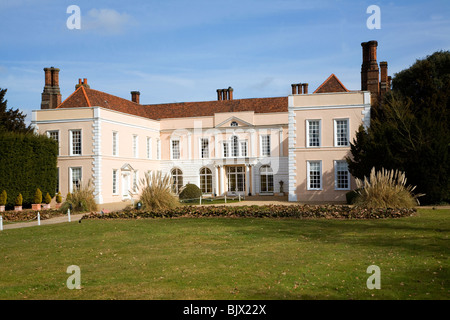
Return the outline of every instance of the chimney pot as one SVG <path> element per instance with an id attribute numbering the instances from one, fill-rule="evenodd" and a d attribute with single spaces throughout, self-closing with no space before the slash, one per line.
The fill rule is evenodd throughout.
<path id="1" fill-rule="evenodd" d="M 140 92 L 138 91 L 131 91 L 131 100 L 134 102 L 139 104 L 140 102 Z"/>
<path id="2" fill-rule="evenodd" d="M 308 94 L 308 83 L 304 83 L 302 84 L 303 90 L 303 94 Z"/>

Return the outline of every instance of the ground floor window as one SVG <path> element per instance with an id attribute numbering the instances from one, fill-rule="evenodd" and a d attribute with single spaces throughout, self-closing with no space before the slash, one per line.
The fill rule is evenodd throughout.
<path id="1" fill-rule="evenodd" d="M 273 182 L 273 172 L 269 165 L 263 165 L 260 169 L 261 187 L 261 191 L 262 193 L 267 192 L 272 192 L 274 191 Z"/>
<path id="2" fill-rule="evenodd" d="M 321 161 L 308 161 L 307 164 L 307 174 L 308 174 L 307 178 L 308 190 L 321 190 L 322 188 L 322 184 Z"/>
<path id="3" fill-rule="evenodd" d="M 70 168 L 70 172 L 71 180 L 70 178 L 71 183 L 70 190 L 72 192 L 80 189 L 81 187 L 82 172 L 82 168 L 80 167 L 73 167 L 75 168 Z"/>
<path id="4" fill-rule="evenodd" d="M 200 171 L 200 188 L 203 194 L 204 193 L 208 193 L 206 194 L 212 193 L 212 173 L 210 169 L 208 168 L 202 168 Z"/>
<path id="5" fill-rule="evenodd" d="M 231 192 L 241 192 L 245 191 L 245 172 L 244 167 L 240 166 L 229 166 L 231 167 L 226 167 L 226 170 L 228 182 L 228 191 Z"/>
<path id="6" fill-rule="evenodd" d="M 348 169 L 348 163 L 345 161 L 335 161 L 335 188 L 338 190 L 349 190 L 350 188 L 350 175 Z"/>
<path id="7" fill-rule="evenodd" d="M 181 170 L 177 168 L 176 168 L 172 170 L 171 173 L 173 180 L 172 191 L 176 193 L 177 194 L 179 193 L 183 185 L 183 174 Z"/>

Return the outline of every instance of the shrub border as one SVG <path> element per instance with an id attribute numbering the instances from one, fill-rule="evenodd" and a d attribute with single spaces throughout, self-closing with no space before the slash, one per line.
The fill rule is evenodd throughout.
<path id="1" fill-rule="evenodd" d="M 132 209 L 127 209 L 106 213 L 92 213 L 84 215 L 81 219 L 130 219 L 153 218 L 204 217 L 220 217 L 243 218 L 292 218 L 305 219 L 310 218 L 343 219 L 347 220 L 354 219 L 378 219 L 408 217 L 416 214 L 417 210 L 413 208 L 406 208 L 396 209 L 392 208 L 372 209 L 368 209 L 342 205 L 280 205 L 224 206 L 183 206 L 171 209 L 155 211 L 151 211 Z"/>

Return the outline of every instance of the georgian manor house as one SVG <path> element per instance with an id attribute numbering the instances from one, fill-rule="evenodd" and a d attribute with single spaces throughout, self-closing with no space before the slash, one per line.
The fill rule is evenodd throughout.
<path id="1" fill-rule="evenodd" d="M 386 61 L 377 63 L 377 41 L 362 42 L 361 90 L 349 91 L 333 73 L 311 94 L 307 83 L 291 84 L 292 93 L 288 96 L 268 98 L 234 99 L 232 87 L 217 90 L 213 101 L 175 103 L 147 105 L 140 104 L 138 91 L 132 91 L 130 100 L 92 89 L 86 79 L 79 79 L 72 94 L 62 102 L 59 86 L 59 68 L 45 68 L 45 83 L 40 110 L 33 111 L 32 123 L 36 131 L 47 135 L 59 142 L 57 189 L 64 195 L 90 180 L 95 187 L 96 200 L 99 204 L 126 200 L 139 195 L 138 184 L 145 174 L 157 170 L 173 176 L 173 190 L 177 192 L 188 183 L 197 184 L 205 195 L 271 195 L 287 194 L 290 201 L 338 202 L 345 201 L 345 194 L 355 187 L 355 181 L 349 173 L 345 157 L 350 154 L 350 144 L 361 123 L 366 127 L 370 125 L 370 108 L 390 87 Z"/>

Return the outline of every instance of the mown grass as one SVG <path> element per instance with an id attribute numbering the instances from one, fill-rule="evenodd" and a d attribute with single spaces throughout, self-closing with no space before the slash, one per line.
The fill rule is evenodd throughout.
<path id="1" fill-rule="evenodd" d="M 420 210 L 416 217 L 376 220 L 284 219 L 216 218 L 143 219 L 133 220 L 84 220 L 79 222 L 0 231 L 0 299 L 259 299 L 449 299 L 449 252 L 450 210 Z M 381 290 L 370 290 L 366 288 L 367 267 L 374 264 L 381 268 Z M 68 290 L 66 268 L 71 265 L 78 265 L 81 271 L 81 290 Z"/>

